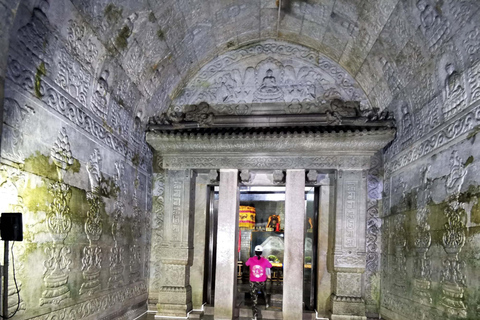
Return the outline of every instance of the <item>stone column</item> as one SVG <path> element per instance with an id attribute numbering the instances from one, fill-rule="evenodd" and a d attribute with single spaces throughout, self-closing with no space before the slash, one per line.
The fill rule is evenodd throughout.
<path id="1" fill-rule="evenodd" d="M 365 237 L 366 227 L 365 223 L 366 219 L 366 171 L 340 171 L 338 173 L 336 192 L 335 240 L 334 259 L 334 292 L 332 296 L 332 320 L 353 320 L 357 319 L 366 320 L 365 311 L 365 302 L 363 298 L 362 278 L 366 267 Z"/>
<path id="2" fill-rule="evenodd" d="M 239 196 L 238 181 L 238 169 L 222 169 L 220 172 L 219 197 L 217 240 L 216 270 L 215 289 L 215 304 L 214 319 L 233 319 L 234 315 L 235 298 L 236 290 L 236 271 L 237 257 L 238 231 L 237 227 L 238 223 Z"/>
<path id="3" fill-rule="evenodd" d="M 317 229 L 318 234 L 317 251 L 317 309 L 319 316 L 326 317 L 328 314 L 330 307 L 331 285 L 331 274 L 328 269 L 327 259 L 331 257 L 332 243 L 331 245 L 333 231 L 330 227 L 332 223 L 331 218 L 334 214 L 331 214 L 333 200 L 332 198 L 333 194 L 330 185 L 322 185 L 320 188 L 320 204 Z"/>
<path id="4" fill-rule="evenodd" d="M 192 265 L 193 249 L 193 219 L 194 205 L 193 201 L 194 197 L 194 182 L 192 170 L 167 170 L 165 188 L 164 219 L 163 242 L 157 246 L 153 245 L 153 250 L 159 250 L 160 262 L 160 284 L 157 308 L 157 316 L 168 317 L 186 317 L 188 311 L 192 310 L 192 292 L 190 284 L 190 266 Z"/>
<path id="5" fill-rule="evenodd" d="M 305 171 L 301 169 L 287 170 L 286 181 L 285 210 L 285 224 L 284 233 L 285 237 L 283 295 L 283 320 L 293 320 L 302 319 L 303 311 L 303 283 L 304 261 L 305 216 Z"/>

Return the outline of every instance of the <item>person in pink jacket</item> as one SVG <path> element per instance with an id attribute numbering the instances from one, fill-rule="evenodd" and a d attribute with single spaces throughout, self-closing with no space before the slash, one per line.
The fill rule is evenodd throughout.
<path id="1" fill-rule="evenodd" d="M 270 307 L 269 306 L 267 300 L 265 289 L 265 285 L 267 278 L 267 268 L 271 268 L 272 265 L 266 258 L 262 257 L 263 247 L 259 245 L 255 247 L 255 256 L 248 259 L 245 265 L 250 267 L 250 287 L 253 304 L 252 311 L 253 309 L 253 318 L 256 319 L 257 317 L 258 311 L 257 307 L 258 297 L 259 290 L 263 293 L 266 303 L 266 308 Z"/>

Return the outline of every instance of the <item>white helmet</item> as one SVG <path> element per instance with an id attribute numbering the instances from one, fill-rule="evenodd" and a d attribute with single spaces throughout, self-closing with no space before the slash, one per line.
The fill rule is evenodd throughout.
<path id="1" fill-rule="evenodd" d="M 256 253 L 258 251 L 263 252 L 263 247 L 261 245 L 257 245 L 255 248 Z"/>

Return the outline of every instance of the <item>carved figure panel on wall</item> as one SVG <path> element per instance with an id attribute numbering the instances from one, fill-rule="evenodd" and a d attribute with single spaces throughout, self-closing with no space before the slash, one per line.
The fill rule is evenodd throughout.
<path id="1" fill-rule="evenodd" d="M 73 164 L 73 158 L 71 153 L 69 140 L 64 127 L 51 150 L 51 157 L 56 166 L 60 181 L 51 183 L 48 188 L 49 191 L 53 197 L 53 201 L 50 203 L 46 221 L 48 230 L 53 241 L 53 243 L 44 250 L 47 257 L 44 263 L 45 269 L 43 281 L 45 289 L 42 293 L 40 300 L 40 305 L 48 304 L 55 305 L 70 300 L 70 289 L 68 285 L 69 274 L 71 261 L 70 258 L 71 249 L 63 244 L 71 229 L 72 225 L 69 203 L 71 195 L 71 191 L 69 186 L 63 182 L 64 174 L 67 168 Z"/>
<path id="2" fill-rule="evenodd" d="M 461 111 L 467 106 L 465 86 L 463 76 L 458 73 L 452 63 L 446 63 L 445 69 L 447 74 L 445 80 L 445 99 L 444 104 L 442 110 L 445 118 L 448 119 L 457 113 Z"/>
<path id="3" fill-rule="evenodd" d="M 439 48 L 448 36 L 450 31 L 450 27 L 449 23 L 440 13 L 437 8 L 433 6 L 426 0 L 419 0 L 417 3 L 417 7 L 420 12 L 420 19 L 422 32 L 423 32 L 427 41 L 430 50 L 434 51 Z"/>
<path id="4" fill-rule="evenodd" d="M 205 102 L 218 109 L 217 112 L 225 114 L 243 114 L 250 112 L 252 103 L 262 103 L 283 102 L 288 104 L 295 103 L 322 103 L 336 99 L 347 101 L 359 101 L 364 108 L 369 108 L 368 100 L 358 84 L 337 64 L 325 57 L 319 57 L 318 63 L 312 61 L 316 54 L 307 52 L 303 54 L 304 48 L 271 40 L 262 44 L 255 45 L 251 48 L 235 50 L 217 58 L 202 68 L 199 72 L 187 85 L 182 95 L 175 99 L 173 104 L 176 106 L 193 105 Z M 308 112 L 308 106 L 299 108 L 295 105 L 293 112 Z"/>
<path id="5" fill-rule="evenodd" d="M 5 98 L 4 103 L 4 124 L 2 136 L 2 156 L 16 162 L 23 162 L 25 156 L 23 152 L 24 144 L 24 131 L 29 122 L 30 117 L 35 114 L 35 110 L 31 107 L 27 105 L 21 106 L 16 100 L 9 98 Z"/>

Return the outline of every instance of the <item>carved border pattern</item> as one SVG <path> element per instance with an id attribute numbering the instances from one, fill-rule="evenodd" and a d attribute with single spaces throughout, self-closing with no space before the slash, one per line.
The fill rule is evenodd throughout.
<path id="1" fill-rule="evenodd" d="M 37 317 L 31 318 L 33 320 L 62 320 L 83 319 L 103 311 L 116 308 L 125 301 L 129 300 L 133 298 L 147 293 L 147 288 L 144 281 L 140 281 L 132 285 L 123 287 L 117 291 L 106 294 L 102 296 L 91 299 L 72 306 L 67 307 L 62 309 L 53 311 L 45 315 Z"/>
<path id="2" fill-rule="evenodd" d="M 185 168 L 206 169 L 237 168 L 259 169 L 266 168 L 280 169 L 291 168 L 341 169 L 368 169 L 370 161 L 370 156 L 327 156 L 305 157 L 286 157 L 280 155 L 276 157 L 234 157 L 222 156 L 216 157 L 192 156 L 188 157 L 172 156 L 165 156 L 163 159 L 163 167 L 166 169 L 178 169 Z"/>
<path id="3" fill-rule="evenodd" d="M 128 143 L 105 128 L 102 122 L 98 121 L 95 116 L 90 114 L 91 112 L 79 105 L 78 102 L 71 98 L 66 94 L 62 93 L 63 90 L 57 89 L 57 85 L 50 83 L 49 79 L 44 76 L 41 81 L 38 89 L 41 95 L 39 99 L 47 106 L 66 118 L 78 127 L 92 136 L 109 148 L 130 159 L 134 158 L 134 156 L 139 150 L 146 159 L 141 159 L 139 165 L 144 174 L 148 169 L 146 165 L 152 161 L 148 160 L 153 157 L 146 143 L 136 146 L 135 150 L 128 148 Z M 35 82 L 36 77 L 34 73 L 15 59 L 9 57 L 7 73 L 7 77 L 14 83 L 29 92 L 33 92 L 36 86 Z"/>
<path id="4" fill-rule="evenodd" d="M 361 130 L 343 132 L 321 133 L 308 132 L 298 133 L 259 134 L 211 135 L 179 133 L 162 134 L 152 133 L 147 136 L 147 141 L 158 151 L 163 154 L 171 154 L 199 152 L 207 153 L 228 152 L 243 153 L 264 152 L 281 152 L 283 156 L 288 153 L 295 154 L 299 152 L 310 153 L 322 150 L 327 152 L 348 150 L 349 153 L 360 152 L 364 153 L 369 152 L 374 153 L 386 145 L 394 137 L 395 129 L 382 129 L 373 131 Z"/>
<path id="5" fill-rule="evenodd" d="M 394 172 L 399 170 L 422 157 L 432 152 L 459 137 L 466 134 L 480 124 L 480 106 L 477 106 L 450 123 L 446 123 L 429 136 L 427 136 L 421 141 L 417 142 L 407 151 L 402 152 L 398 155 L 393 155 L 387 149 L 386 158 L 391 160 L 389 160 L 386 165 L 386 174 L 390 175 Z"/>

